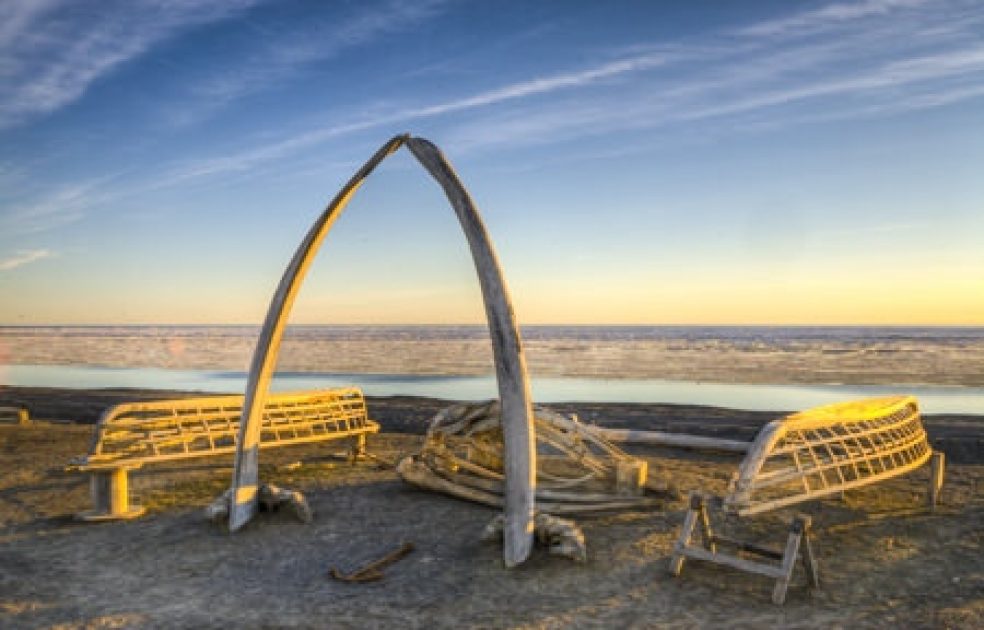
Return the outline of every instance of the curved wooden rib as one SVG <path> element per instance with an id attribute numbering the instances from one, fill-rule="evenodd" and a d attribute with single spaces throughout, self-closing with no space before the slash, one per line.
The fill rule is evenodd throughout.
<path id="1" fill-rule="evenodd" d="M 528 557 L 532 545 L 535 454 L 530 394 L 525 359 L 508 291 L 489 236 L 471 199 L 447 161 L 437 148 L 426 140 L 400 134 L 384 144 L 343 187 L 310 229 L 291 260 L 272 299 L 252 360 L 244 402 L 231 489 L 230 531 L 236 531 L 248 522 L 257 510 L 259 436 L 263 409 L 289 313 L 308 269 L 328 232 L 351 198 L 371 172 L 388 156 L 406 143 L 416 158 L 441 185 L 457 215 L 470 247 L 482 290 L 494 352 L 506 443 L 505 453 L 507 473 L 505 506 L 504 561 L 507 567 L 518 565 Z"/>
<path id="2" fill-rule="evenodd" d="M 750 515 L 826 496 L 900 475 L 920 467 L 930 458 L 932 451 L 921 423 L 917 399 L 910 396 L 884 397 L 823 406 L 794 414 L 772 422 L 760 432 L 740 467 L 737 477 L 725 502 L 725 508 L 740 515 Z"/>

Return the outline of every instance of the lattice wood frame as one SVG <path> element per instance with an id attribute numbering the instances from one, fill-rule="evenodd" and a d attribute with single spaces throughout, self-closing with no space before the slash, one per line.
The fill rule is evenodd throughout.
<path id="1" fill-rule="evenodd" d="M 906 473 L 923 465 L 933 454 L 921 422 L 917 399 L 911 396 L 868 399 L 824 406 L 797 413 L 772 422 L 761 431 L 740 467 L 724 503 L 725 510 L 740 515 L 751 515 L 834 494 Z"/>
<path id="2" fill-rule="evenodd" d="M 89 470 L 140 466 L 144 464 L 235 452 L 243 401 L 242 395 L 178 399 L 117 405 L 106 411 L 97 426 L 88 455 L 73 461 L 72 467 L 79 470 Z M 351 437 L 377 432 L 380 426 L 368 418 L 364 397 L 358 388 L 337 389 L 273 394 L 267 398 L 264 410 L 260 445 L 264 448 Z"/>

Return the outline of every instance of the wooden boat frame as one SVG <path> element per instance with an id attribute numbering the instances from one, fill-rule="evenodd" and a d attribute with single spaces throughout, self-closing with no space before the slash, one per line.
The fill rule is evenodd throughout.
<path id="1" fill-rule="evenodd" d="M 912 395 L 867 399 L 821 406 L 775 420 L 761 430 L 742 463 L 724 502 L 725 510 L 741 516 L 756 514 L 831 495 L 907 473 L 925 464 L 933 453 L 921 422 L 918 403 Z"/>

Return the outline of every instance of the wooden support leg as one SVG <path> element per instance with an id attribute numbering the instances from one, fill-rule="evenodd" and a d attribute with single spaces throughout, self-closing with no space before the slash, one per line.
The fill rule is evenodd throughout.
<path id="1" fill-rule="evenodd" d="M 810 585 L 814 588 L 819 588 L 820 584 L 819 579 L 819 568 L 813 550 L 811 538 L 811 524 L 807 516 L 807 520 L 804 524 L 802 543 L 802 553 L 804 566 Z"/>
<path id="2" fill-rule="evenodd" d="M 940 451 L 935 451 L 930 459 L 931 470 L 929 500 L 929 507 L 933 511 L 939 503 L 945 472 L 945 454 Z"/>
<path id="3" fill-rule="evenodd" d="M 367 439 L 365 433 L 361 433 L 356 436 L 352 445 L 349 458 L 352 463 L 365 459 L 367 457 L 366 448 Z"/>
<path id="4" fill-rule="evenodd" d="M 90 478 L 90 490 L 94 509 L 76 515 L 80 520 L 91 521 L 118 520 L 126 520 L 138 517 L 145 513 L 145 508 L 131 506 L 129 499 L 128 468 L 122 467 L 116 469 L 93 471 Z"/>
<path id="5" fill-rule="evenodd" d="M 701 527 L 701 531 L 703 538 L 704 547 L 712 553 L 716 553 L 716 545 L 714 539 L 713 533 L 711 529 L 710 522 L 706 506 L 702 500 L 699 506 L 698 516 Z"/>
<path id="6" fill-rule="evenodd" d="M 794 570 L 801 542 L 805 532 L 809 530 L 811 522 L 809 516 L 797 515 L 792 522 L 780 569 L 780 577 L 777 578 L 772 597 L 773 604 L 781 605 L 785 602 L 786 592 Z"/>
<path id="7" fill-rule="evenodd" d="M 676 543 L 670 560 L 669 571 L 671 575 L 677 576 L 681 573 L 685 559 L 684 551 L 689 545 L 697 522 L 698 516 L 703 509 L 703 498 L 698 492 L 692 492 L 690 496 L 690 506 L 687 512 L 679 538 Z"/>

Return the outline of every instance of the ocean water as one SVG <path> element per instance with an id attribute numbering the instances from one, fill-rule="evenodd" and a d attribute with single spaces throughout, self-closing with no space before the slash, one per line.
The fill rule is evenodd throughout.
<path id="1" fill-rule="evenodd" d="M 984 328 L 841 327 L 551 326 L 528 326 L 522 330 L 536 400 L 543 402 L 569 401 L 662 402 L 784 411 L 863 396 L 908 393 L 918 394 L 927 412 L 984 414 Z M 258 333 L 256 326 L 0 326 L 0 384 L 69 387 L 132 387 L 241 393 Z M 274 389 L 304 389 L 356 384 L 372 395 L 415 395 L 474 400 L 496 396 L 488 334 L 484 326 L 293 326 L 285 334 Z"/>
<path id="2" fill-rule="evenodd" d="M 769 411 L 795 411 L 823 404 L 858 398 L 904 394 L 917 395 L 924 412 L 984 415 L 984 388 L 945 386 L 823 385 L 755 384 L 672 381 L 653 379 L 611 379 L 568 377 L 534 377 L 531 382 L 534 401 L 542 403 L 567 402 L 622 402 L 696 404 L 737 409 Z M 0 368 L 5 384 L 19 386 L 41 386 L 83 388 L 146 388 L 219 393 L 243 393 L 246 385 L 246 372 L 232 372 L 154 368 L 111 368 L 87 366 L 50 366 L 16 365 Z M 483 400 L 498 397 L 494 376 L 447 376 L 281 372 L 275 376 L 271 389 L 275 391 L 294 391 L 357 385 L 369 396 L 413 395 L 453 400 Z"/>

